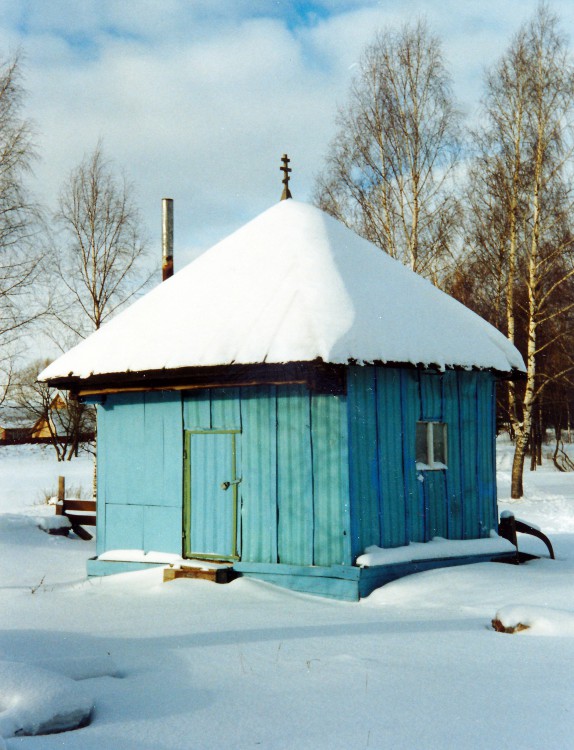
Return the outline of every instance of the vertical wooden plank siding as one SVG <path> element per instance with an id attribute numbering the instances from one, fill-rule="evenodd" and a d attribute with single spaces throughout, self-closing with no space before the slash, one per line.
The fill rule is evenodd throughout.
<path id="1" fill-rule="evenodd" d="M 453 371 L 446 371 L 443 376 L 444 392 L 444 419 L 447 425 L 447 462 L 448 468 L 445 473 L 446 489 L 447 519 L 448 523 L 447 538 L 454 539 L 463 539 L 463 512 L 462 507 L 463 503 L 461 443 L 460 438 L 460 419 L 458 377 L 466 374 Z"/>
<path id="2" fill-rule="evenodd" d="M 428 372 L 422 371 L 419 375 L 421 404 L 421 419 L 428 421 L 442 421 L 443 409 L 442 386 L 443 375 L 436 372 Z"/>
<path id="3" fill-rule="evenodd" d="M 496 506 L 494 486 L 492 392 L 493 377 L 490 373 L 460 372 L 431 373 L 394 368 L 351 367 L 348 378 L 349 458 L 351 507 L 354 557 L 371 544 L 387 547 L 398 546 L 412 541 L 423 542 L 437 536 L 448 538 L 478 538 L 496 526 Z M 447 423 L 447 470 L 417 470 L 415 462 L 415 424 L 420 419 Z M 378 476 L 373 480 L 372 466 L 377 466 Z"/>
<path id="4" fill-rule="evenodd" d="M 242 389 L 241 395 L 242 449 L 242 481 L 239 487 L 242 500 L 241 519 L 241 560 L 252 562 L 277 562 L 277 415 L 276 390 L 275 386 L 259 386 Z"/>
<path id="5" fill-rule="evenodd" d="M 120 394 L 107 399 L 100 411 L 105 421 L 106 442 L 105 446 L 104 463 L 102 469 L 104 480 L 103 486 L 106 503 L 127 504 L 140 495 L 142 484 L 141 478 L 144 468 L 143 444 L 144 434 L 144 402 L 142 396 L 136 401 L 133 396 Z"/>
<path id="6" fill-rule="evenodd" d="M 425 373 L 415 370 L 354 365 L 348 369 L 347 396 L 314 395 L 301 385 L 213 389 L 186 393 L 166 392 L 111 395 L 98 410 L 98 553 L 119 547 L 181 552 L 184 431 L 235 431 L 238 489 L 237 543 L 243 561 L 311 565 L 348 564 L 369 545 L 390 547 L 440 536 L 451 538 L 476 538 L 487 535 L 497 522 L 494 443 L 494 377 L 488 372 Z M 415 423 L 421 419 L 446 422 L 448 433 L 447 470 L 415 470 Z M 196 442 L 196 464 L 207 469 L 218 465 L 223 449 L 215 439 L 208 447 Z M 217 539 L 216 515 L 194 523 L 199 534 L 202 524 L 210 524 L 208 536 Z"/>
<path id="7" fill-rule="evenodd" d="M 141 505 L 141 475 L 143 471 L 143 442 L 144 408 L 143 398 L 139 398 L 136 404 L 132 395 L 120 395 L 108 397 L 105 404 L 98 408 L 99 421 L 98 428 L 102 423 L 105 442 L 100 445 L 98 475 L 99 479 L 98 490 L 99 504 L 105 503 L 105 531 L 98 544 L 99 553 L 111 549 L 143 548 L 143 511 L 136 506 Z"/>
<path id="8" fill-rule="evenodd" d="M 96 406 L 97 432 L 96 450 L 97 458 L 96 468 L 97 476 L 97 500 L 96 531 L 96 554 L 98 555 L 105 551 L 106 508 L 106 495 L 104 490 L 106 478 L 106 448 L 107 444 L 106 427 L 106 413 L 101 403 Z"/>
<path id="9" fill-rule="evenodd" d="M 380 524 L 370 515 L 371 530 L 358 527 L 358 537 L 364 550 L 377 531 L 380 535 L 379 545 L 386 547 L 404 544 L 410 541 L 427 541 L 437 535 L 449 538 L 477 538 L 496 527 L 496 507 L 494 492 L 492 410 L 491 398 L 493 377 L 490 373 L 462 372 L 433 373 L 389 368 L 376 368 L 376 421 L 371 416 L 371 431 L 376 424 L 379 453 Z M 447 422 L 448 447 L 447 470 L 417 471 L 415 463 L 415 439 L 416 421 L 421 420 Z M 353 374 L 349 379 L 349 416 L 352 448 L 360 396 L 356 392 L 361 376 L 364 380 L 369 376 Z M 350 492 L 360 483 L 352 472 L 359 471 L 351 460 Z M 364 508 L 352 509 L 353 517 L 364 517 Z M 394 385 L 393 378 L 399 378 L 400 388 Z M 397 450 L 397 436 L 402 436 Z"/>
<path id="10" fill-rule="evenodd" d="M 415 459 L 415 443 L 416 423 L 421 417 L 418 376 L 417 371 L 402 369 L 401 374 L 401 391 L 403 435 L 403 464 L 405 483 L 405 502 L 407 521 L 407 536 L 409 541 L 422 542 L 426 540 L 425 529 L 424 496 L 419 485 Z"/>
<path id="11" fill-rule="evenodd" d="M 350 551 L 349 500 L 346 406 L 345 400 L 337 396 L 312 394 L 311 399 L 311 433 L 312 439 L 314 535 L 313 544 L 313 561 L 315 565 L 350 564 L 351 560 Z"/>
<path id="12" fill-rule="evenodd" d="M 380 539 L 377 544 L 383 547 L 392 547 L 404 545 L 408 541 L 405 508 L 405 481 L 403 465 L 403 431 L 401 400 L 401 381 L 400 370 L 393 368 L 376 368 L 376 386 L 377 402 L 376 406 L 379 462 L 380 505 L 381 531 Z"/>
<path id="13" fill-rule="evenodd" d="M 185 430 L 192 430 L 203 429 L 207 430 L 211 429 L 211 389 L 204 390 L 183 394 L 183 425 Z"/>
<path id="14" fill-rule="evenodd" d="M 105 504 L 105 529 L 98 545 L 98 552 L 119 548 L 145 549 L 148 542 L 156 546 L 159 533 L 153 530 L 159 516 L 163 518 L 164 528 L 161 532 L 161 544 L 170 546 L 163 551 L 181 552 L 182 465 L 182 424 L 181 401 L 179 394 L 169 393 L 152 394 L 122 394 L 109 396 L 105 404 L 98 408 L 99 427 L 105 437 L 99 451 L 99 481 L 98 492 L 100 505 Z M 149 508 L 168 508 L 164 518 L 160 512 L 143 512 Z"/>
<path id="15" fill-rule="evenodd" d="M 461 462 L 463 513 L 463 539 L 471 539 L 480 537 L 477 456 L 478 445 L 477 394 L 477 372 L 459 373 L 459 384 L 460 416 L 459 425 L 461 440 Z"/>
<path id="16" fill-rule="evenodd" d="M 421 483 L 424 489 L 425 511 L 426 540 L 429 540 L 436 536 L 448 538 L 447 499 L 445 472 L 444 470 L 424 471 L 424 483 Z"/>
<path id="17" fill-rule="evenodd" d="M 241 558 L 246 561 L 328 565 L 351 561 L 350 547 L 346 404 L 345 397 L 313 396 L 302 386 L 270 386 L 220 390 L 211 388 L 210 400 L 198 398 L 199 394 L 185 394 L 184 399 L 184 422 L 187 429 L 241 429 L 242 479 L 239 489 L 241 500 L 240 516 Z"/>
<path id="18" fill-rule="evenodd" d="M 313 521 L 314 517 L 310 420 L 310 394 L 304 386 L 277 386 L 277 452 L 278 508 L 278 563 L 313 565 Z"/>
<path id="19" fill-rule="evenodd" d="M 480 507 L 480 536 L 488 536 L 491 529 L 497 529 L 498 522 L 496 488 L 496 471 L 495 452 L 493 448 L 495 441 L 495 381 L 489 373 L 478 373 L 477 386 L 477 432 L 478 441 L 477 460 L 478 492 Z"/>
<path id="20" fill-rule="evenodd" d="M 155 506 L 160 505 L 181 508 L 182 465 L 183 441 L 181 398 L 178 393 L 171 392 L 145 393 L 144 407 L 143 444 L 144 470 L 143 477 L 146 487 L 141 489 L 141 496 L 146 498 L 145 504 Z"/>
<path id="21" fill-rule="evenodd" d="M 377 442 L 377 417 L 375 367 L 349 367 L 347 382 L 349 461 L 349 485 L 351 524 L 351 550 L 353 559 L 362 553 L 368 545 L 381 545 L 378 453 Z"/>
<path id="22" fill-rule="evenodd" d="M 417 478 L 419 482 L 419 500 L 424 508 L 425 540 L 429 540 L 436 536 L 446 537 L 448 533 L 447 510 L 447 497 L 445 479 L 445 472 L 441 470 L 417 472 Z M 419 375 L 421 406 L 421 419 L 425 421 L 442 422 L 444 409 L 443 400 L 443 374 L 435 372 L 429 372 L 421 371 Z"/>
<path id="23" fill-rule="evenodd" d="M 211 423 L 212 429 L 241 429 L 240 400 L 240 390 L 237 388 L 227 388 L 225 389 L 212 389 L 211 394 Z"/>

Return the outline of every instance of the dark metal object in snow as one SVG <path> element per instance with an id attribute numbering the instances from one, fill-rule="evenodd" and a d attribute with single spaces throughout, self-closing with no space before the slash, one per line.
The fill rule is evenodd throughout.
<path id="1" fill-rule="evenodd" d="M 551 543 L 547 536 L 539 530 L 522 521 L 518 520 L 513 516 L 506 516 L 500 519 L 499 526 L 499 535 L 508 540 L 516 547 L 516 555 L 515 559 L 510 561 L 518 564 L 538 557 L 518 550 L 517 532 L 531 535 L 536 537 L 543 541 L 548 549 L 549 553 L 551 559 L 555 559 L 553 548 Z M 504 560 L 505 563 L 510 560 Z"/>
<path id="2" fill-rule="evenodd" d="M 289 189 L 289 173 L 293 170 L 288 167 L 290 160 L 287 154 L 283 154 L 282 159 L 282 165 L 279 169 L 284 172 L 284 177 L 282 183 L 284 186 L 281 198 L 281 200 L 290 199 L 293 197 Z"/>

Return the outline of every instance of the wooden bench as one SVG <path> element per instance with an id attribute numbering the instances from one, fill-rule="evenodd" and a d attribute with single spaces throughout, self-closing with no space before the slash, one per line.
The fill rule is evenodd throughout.
<path id="1" fill-rule="evenodd" d="M 91 534 L 82 527 L 85 526 L 96 526 L 96 501 L 92 500 L 69 499 L 65 499 L 56 503 L 56 515 L 64 515 L 70 522 L 71 528 L 78 537 L 84 540 L 89 540 L 93 538 Z"/>
<path id="2" fill-rule="evenodd" d="M 83 526 L 96 526 L 96 500 L 66 499 L 65 494 L 65 481 L 64 477 L 58 477 L 58 495 L 56 507 L 56 515 L 64 516 L 69 520 L 71 528 L 78 537 L 84 540 L 91 540 L 93 537 Z M 60 532 L 67 535 L 69 529 L 65 528 Z"/>

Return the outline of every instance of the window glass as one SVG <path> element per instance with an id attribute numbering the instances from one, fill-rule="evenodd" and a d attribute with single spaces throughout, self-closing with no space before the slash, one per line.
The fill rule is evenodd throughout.
<path id="1" fill-rule="evenodd" d="M 418 469 L 439 469 L 446 468 L 447 464 L 447 427 L 445 423 L 431 422 L 416 422 L 416 443 L 415 448 L 416 464 Z"/>
<path id="2" fill-rule="evenodd" d="M 428 452 L 427 429 L 427 423 L 421 422 L 417 422 L 416 427 L 416 463 L 428 464 Z"/>
<path id="3" fill-rule="evenodd" d="M 432 425 L 433 431 L 433 458 L 435 464 L 439 463 L 445 465 L 447 464 L 446 445 L 446 424 L 442 423 L 435 423 Z"/>

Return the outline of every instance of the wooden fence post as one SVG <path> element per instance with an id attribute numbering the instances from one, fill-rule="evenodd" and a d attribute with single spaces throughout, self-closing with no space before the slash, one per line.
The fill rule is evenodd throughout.
<path id="1" fill-rule="evenodd" d="M 63 508 L 65 497 L 65 476 L 58 476 L 58 492 L 57 497 L 58 503 L 56 507 L 56 514 L 60 516 L 63 512 Z"/>

